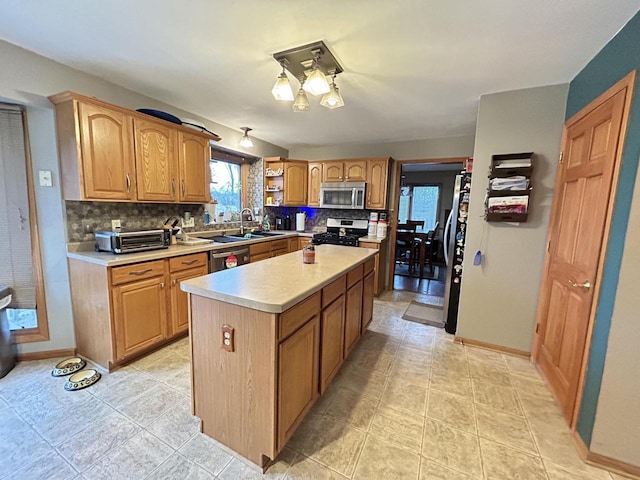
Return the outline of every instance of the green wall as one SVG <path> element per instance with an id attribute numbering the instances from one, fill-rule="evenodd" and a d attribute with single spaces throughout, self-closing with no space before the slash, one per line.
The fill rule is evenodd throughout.
<path id="1" fill-rule="evenodd" d="M 640 78 L 636 78 L 634 97 L 629 120 L 615 202 L 608 247 L 607 248 L 600 295 L 598 302 L 583 399 L 578 422 L 577 431 L 588 447 L 591 443 L 595 417 L 602 379 L 611 323 L 612 314 L 615 303 L 619 272 L 625 243 L 630 209 L 640 154 Z M 631 71 L 640 68 L 640 13 L 637 13 L 617 35 L 595 56 L 570 84 L 566 115 L 568 119 Z"/>

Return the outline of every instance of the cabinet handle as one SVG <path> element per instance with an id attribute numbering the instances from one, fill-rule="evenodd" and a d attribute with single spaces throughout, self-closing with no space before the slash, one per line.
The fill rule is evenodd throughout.
<path id="1" fill-rule="evenodd" d="M 160 282 L 159 286 L 161 287 L 159 288 L 164 288 L 165 286 L 165 282 Z"/>
<path id="2" fill-rule="evenodd" d="M 183 178 L 181 181 L 182 198 L 183 197 L 184 199 L 185 195 L 185 189 L 186 191 L 185 182 Z"/>
<path id="3" fill-rule="evenodd" d="M 172 178 L 171 183 L 172 187 L 172 197 L 175 197 L 176 187 L 175 183 L 175 179 Z"/>
<path id="4" fill-rule="evenodd" d="M 127 193 L 130 193 L 131 189 L 131 183 L 130 174 L 128 173 L 126 173 L 126 185 Z"/>
<path id="5" fill-rule="evenodd" d="M 194 260 L 184 261 L 180 262 L 185 265 L 191 265 L 195 263 L 197 263 L 198 260 L 196 259 L 192 259 Z"/>
<path id="6" fill-rule="evenodd" d="M 177 281 L 176 279 L 173 279 L 171 283 L 172 285 L 176 285 Z"/>
<path id="7" fill-rule="evenodd" d="M 129 275 L 134 275 L 138 276 L 143 275 L 147 273 L 152 271 L 152 268 L 148 268 L 148 269 L 137 271 L 135 271 L 129 272 Z"/>
<path id="8" fill-rule="evenodd" d="M 349 179 L 349 178 L 348 174 L 345 178 L 345 179 Z"/>

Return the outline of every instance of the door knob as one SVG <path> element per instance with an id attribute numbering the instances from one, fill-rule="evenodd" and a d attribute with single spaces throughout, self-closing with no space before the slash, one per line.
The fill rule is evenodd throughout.
<path id="1" fill-rule="evenodd" d="M 585 283 L 577 283 L 571 280 L 569 280 L 569 282 L 573 288 L 574 287 L 582 288 L 586 291 L 588 291 L 591 287 L 592 286 L 590 282 L 588 281 L 583 282 Z"/>

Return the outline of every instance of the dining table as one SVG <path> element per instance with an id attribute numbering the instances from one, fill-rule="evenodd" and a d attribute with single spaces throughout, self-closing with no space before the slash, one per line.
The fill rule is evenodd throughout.
<path id="1" fill-rule="evenodd" d="M 433 273 L 433 267 L 431 258 L 427 258 L 427 247 L 431 247 L 432 239 L 429 238 L 429 232 L 423 232 L 407 229 L 398 228 L 396 232 L 396 241 L 401 240 L 405 242 L 409 245 L 413 245 L 416 239 L 420 240 L 419 244 L 418 255 L 419 277 L 421 280 L 424 276 L 425 261 L 429 262 L 430 273 Z"/>

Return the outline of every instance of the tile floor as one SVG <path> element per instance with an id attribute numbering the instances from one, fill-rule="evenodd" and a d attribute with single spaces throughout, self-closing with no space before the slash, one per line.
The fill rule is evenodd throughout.
<path id="1" fill-rule="evenodd" d="M 535 369 L 523 359 L 458 345 L 441 330 L 400 319 L 415 293 L 388 292 L 375 303 L 374 318 L 370 328 L 325 395 L 317 403 L 265 477 L 199 433 L 199 420 L 190 415 L 190 390 L 187 340 L 179 341 L 103 378 L 96 385 L 79 392 L 64 392 L 64 378 L 52 378 L 49 373 L 56 360 L 24 362 L 0 382 L 0 479 L 223 479 L 388 479 L 453 480 L 474 479 L 617 480 L 623 477 L 585 465 L 578 457 L 566 425 Z"/>

